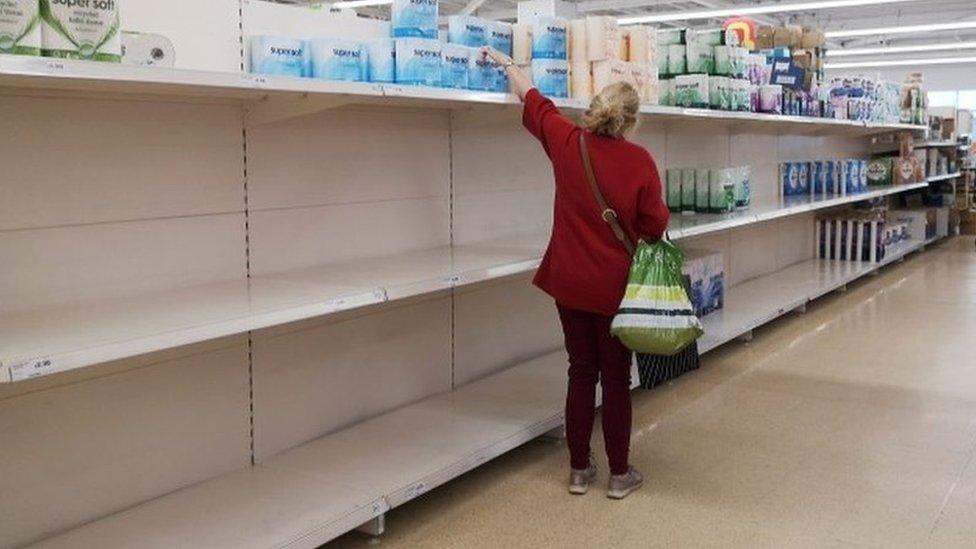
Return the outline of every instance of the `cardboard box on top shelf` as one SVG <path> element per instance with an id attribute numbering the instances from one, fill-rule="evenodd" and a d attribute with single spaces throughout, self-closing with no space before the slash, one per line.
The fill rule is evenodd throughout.
<path id="1" fill-rule="evenodd" d="M 826 42 L 824 32 L 817 28 L 803 27 L 800 47 L 806 49 L 814 49 L 823 47 Z"/>
<path id="2" fill-rule="evenodd" d="M 949 118 L 942 119 L 941 138 L 944 140 L 955 140 L 956 137 L 955 132 L 956 126 L 955 119 Z"/>
<path id="3" fill-rule="evenodd" d="M 815 59 L 816 57 L 814 51 L 807 49 L 794 49 L 792 55 L 794 64 L 804 69 L 814 69 Z"/>
<path id="4" fill-rule="evenodd" d="M 774 46 L 774 27 L 767 25 L 761 25 L 757 27 L 756 33 L 756 48 L 761 50 L 764 49 L 772 49 Z"/>
<path id="5" fill-rule="evenodd" d="M 789 41 L 788 46 L 791 48 L 800 48 L 802 44 L 802 40 L 803 30 L 801 26 L 797 25 L 786 25 L 785 27 L 789 35 Z"/>
<path id="6" fill-rule="evenodd" d="M 792 33 L 787 27 L 774 27 L 773 32 L 773 48 L 786 47 L 790 47 L 792 38 Z"/>

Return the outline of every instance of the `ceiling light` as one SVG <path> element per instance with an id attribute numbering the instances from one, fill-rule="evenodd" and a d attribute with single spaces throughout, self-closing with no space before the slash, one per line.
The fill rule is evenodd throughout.
<path id="1" fill-rule="evenodd" d="M 821 10 L 828 9 L 908 2 L 918 0 L 823 0 L 789 4 L 771 4 L 748 7 L 743 6 L 739 7 L 697 11 L 680 11 L 642 16 L 627 17 L 618 19 L 619 24 L 625 25 L 631 24 L 717 18 L 741 15 L 754 15 L 758 14 Z"/>
<path id="2" fill-rule="evenodd" d="M 334 3 L 332 6 L 336 8 L 352 8 L 376 6 L 392 4 L 394 0 L 349 0 Z"/>
<path id="3" fill-rule="evenodd" d="M 863 61 L 840 63 L 828 63 L 823 66 L 828 70 L 865 67 L 915 66 L 926 65 L 961 64 L 976 63 L 976 57 L 951 57 L 949 58 L 932 58 L 889 60 Z"/>
<path id="4" fill-rule="evenodd" d="M 954 43 L 930 44 L 925 45 L 885 47 L 856 48 L 827 50 L 825 54 L 827 58 L 874 54 L 889 54 L 918 52 L 971 49 L 976 48 L 976 42 L 958 42 Z"/>
<path id="5" fill-rule="evenodd" d="M 824 34 L 829 38 L 836 38 L 858 36 L 864 36 L 888 34 L 915 33 L 933 32 L 937 31 L 976 28 L 976 21 L 971 21 L 967 22 L 961 22 L 904 26 L 890 27 L 882 27 L 859 29 L 835 31 L 829 31 Z"/>

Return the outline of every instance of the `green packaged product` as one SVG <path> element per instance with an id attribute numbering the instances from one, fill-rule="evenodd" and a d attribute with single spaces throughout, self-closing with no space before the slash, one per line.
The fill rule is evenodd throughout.
<path id="1" fill-rule="evenodd" d="M 735 169 L 736 177 L 734 191 L 734 200 L 736 209 L 747 209 L 751 204 L 751 166 L 742 166 Z"/>
<path id="2" fill-rule="evenodd" d="M 735 179 L 733 169 L 727 168 L 712 170 L 710 178 L 710 209 L 712 213 L 727 213 L 732 212 L 735 208 Z"/>
<path id="3" fill-rule="evenodd" d="M 690 74 L 709 74 L 714 73 L 715 63 L 713 45 L 709 42 L 710 33 L 696 32 L 689 31 L 686 36 L 686 72 Z"/>
<path id="4" fill-rule="evenodd" d="M 669 78 L 660 80 L 660 105 L 665 106 L 675 106 L 674 95 L 674 80 Z"/>
<path id="5" fill-rule="evenodd" d="M 682 211 L 682 173 L 681 169 L 675 168 L 666 169 L 666 202 L 669 210 L 676 213 Z"/>
<path id="6" fill-rule="evenodd" d="M 696 175 L 695 169 L 691 168 L 685 168 L 681 170 L 682 206 L 682 212 L 693 213 L 695 212 L 697 198 L 696 193 L 695 181 Z"/>
<path id="7" fill-rule="evenodd" d="M 674 104 L 681 107 L 708 108 L 709 104 L 709 76 L 704 74 L 695 74 L 693 75 L 681 75 L 674 78 Z"/>
<path id="8" fill-rule="evenodd" d="M 699 213 L 708 213 L 710 209 L 709 195 L 710 181 L 710 170 L 706 168 L 704 169 L 695 169 L 696 202 L 695 211 Z"/>
<path id="9" fill-rule="evenodd" d="M 673 75 L 681 75 L 687 73 L 686 56 L 686 46 L 678 44 L 679 45 L 671 45 L 667 46 L 668 69 L 666 74 Z"/>
<path id="10" fill-rule="evenodd" d="M 675 44 L 683 44 L 685 31 L 684 29 L 658 29 L 657 34 L 657 42 L 658 46 L 667 46 Z"/>
<path id="11" fill-rule="evenodd" d="M 38 0 L 0 0 L 0 54 L 7 54 L 37 56 L 41 54 L 41 36 Z"/>
<path id="12" fill-rule="evenodd" d="M 722 76 L 711 76 L 709 79 L 709 101 L 711 108 L 721 110 L 732 110 L 732 98 L 730 78 Z"/>
<path id="13" fill-rule="evenodd" d="M 731 59 L 732 53 L 732 47 L 721 45 L 713 47 L 714 67 L 714 74 L 718 75 L 727 76 L 732 75 L 732 63 Z"/>

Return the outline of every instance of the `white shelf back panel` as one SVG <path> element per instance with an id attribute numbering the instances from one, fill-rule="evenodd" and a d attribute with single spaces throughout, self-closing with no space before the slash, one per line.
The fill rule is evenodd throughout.
<path id="1" fill-rule="evenodd" d="M 120 2 L 120 18 L 123 30 L 161 34 L 172 40 L 176 52 L 175 63 L 176 68 L 212 71 L 241 72 L 240 23 L 240 0 L 125 0 Z"/>
<path id="2" fill-rule="evenodd" d="M 170 492 L 250 464 L 246 340 L 241 336 L 229 342 L 230 347 L 61 386 L 46 388 L 0 399 L 0 487 L 0 533 L 0 547 L 17 547 Z"/>
<path id="3" fill-rule="evenodd" d="M 400 307 L 388 307 L 374 313 L 331 323 L 323 323 L 293 332 L 268 335 L 256 331 L 253 343 L 255 453 L 259 460 L 305 442 L 417 400 L 451 389 L 451 301 L 448 296 Z"/>
<path id="4" fill-rule="evenodd" d="M 562 346 L 562 334 L 553 300 L 531 284 L 531 275 L 518 277 L 498 283 L 479 286 L 457 292 L 455 299 L 455 386 L 461 386 L 516 364 L 552 351 Z"/>
<path id="5" fill-rule="evenodd" d="M 327 8 L 319 9 L 300 6 L 280 4 L 259 0 L 241 0 L 242 27 L 245 37 L 260 35 L 268 35 L 300 38 L 304 39 L 321 37 L 355 39 L 383 38 L 391 36 L 389 21 L 358 17 L 354 10 L 345 10 L 331 11 Z"/>
<path id="6" fill-rule="evenodd" d="M 8 230 L 244 211 L 242 114 L 239 107 L 129 101 L 99 101 L 18 97 L 4 97 L 0 103 L 0 116 L 5 129 L 0 155 L 4 171 L 0 210 L 0 231 Z"/>

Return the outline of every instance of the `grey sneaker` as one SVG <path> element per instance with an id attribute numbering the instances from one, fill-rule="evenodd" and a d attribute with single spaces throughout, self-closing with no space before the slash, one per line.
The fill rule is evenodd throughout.
<path id="1" fill-rule="evenodd" d="M 595 479 L 597 475 L 597 467 L 591 463 L 589 467 L 583 470 L 571 469 L 569 488 L 569 493 L 576 495 L 583 495 L 587 493 L 590 485 Z"/>
<path id="2" fill-rule="evenodd" d="M 643 483 L 643 476 L 632 465 L 626 474 L 620 475 L 613 475 L 610 477 L 607 497 L 613 499 L 623 499 L 641 487 Z"/>

